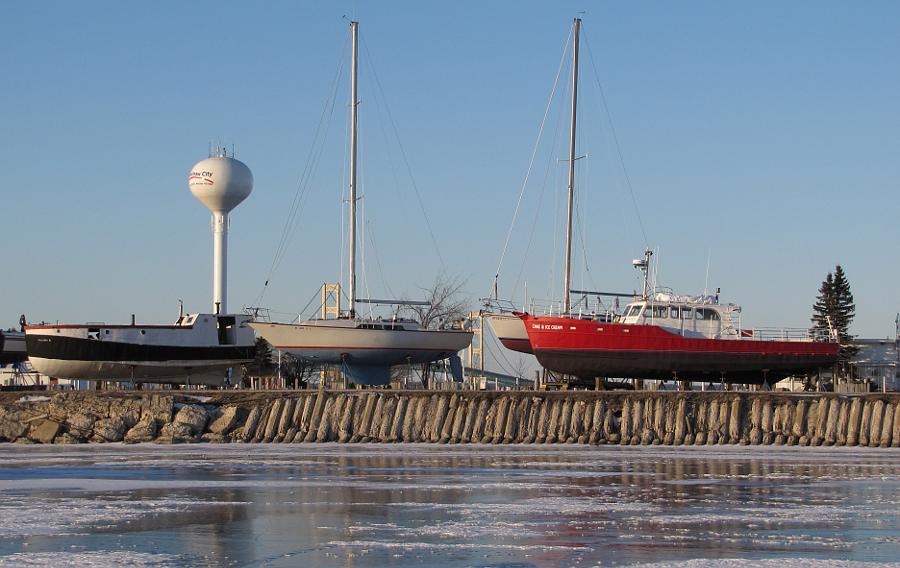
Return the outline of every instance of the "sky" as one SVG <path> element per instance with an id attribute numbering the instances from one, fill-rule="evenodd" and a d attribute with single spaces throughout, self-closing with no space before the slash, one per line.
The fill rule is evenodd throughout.
<path id="1" fill-rule="evenodd" d="M 301 310 L 322 284 L 344 278 L 342 194 L 346 184 L 348 17 L 360 20 L 360 177 L 364 296 L 417 298 L 440 275 L 460 281 L 474 308 L 489 294 L 545 111 L 547 119 L 499 275 L 499 294 L 523 303 L 526 281 L 529 298 L 558 299 L 561 293 L 569 63 L 563 53 L 574 16 L 583 18 L 578 138 L 576 239 L 573 287 L 628 292 L 641 286 L 631 262 L 649 245 L 659 261 L 657 283 L 686 294 L 721 288 L 721 301 L 741 304 L 744 326 L 807 327 L 818 286 L 837 263 L 845 267 L 858 310 L 851 332 L 864 337 L 891 337 L 900 304 L 897 219 L 900 208 L 900 3 L 888 1 L 865 2 L 475 2 L 4 2 L 0 8 L 0 190 L 4 227 L 0 288 L 0 327 L 14 326 L 23 312 L 32 321 L 84 322 L 173 321 L 181 299 L 189 312 L 210 310 L 212 247 L 208 212 L 188 192 L 186 175 L 216 141 L 230 145 L 255 174 L 254 192 L 232 215 L 229 249 L 229 308 L 259 304 L 285 314 Z M 280 263 L 271 267 L 309 156 L 317 166 L 302 186 L 301 210 Z M 563 76 L 548 107 L 557 71 Z M 314 136 L 322 116 L 324 137 Z"/>

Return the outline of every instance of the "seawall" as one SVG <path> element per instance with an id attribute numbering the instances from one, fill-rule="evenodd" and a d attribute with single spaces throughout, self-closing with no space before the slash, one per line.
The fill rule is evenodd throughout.
<path id="1" fill-rule="evenodd" d="M 174 443 L 428 442 L 433 443 L 555 443 L 657 445 L 769 445 L 900 447 L 900 393 L 849 395 L 822 393 L 562 391 L 556 392 L 325 390 L 271 391 L 124 392 L 8 393 L 0 394 L 0 442 L 32 443 L 141 442 Z"/>

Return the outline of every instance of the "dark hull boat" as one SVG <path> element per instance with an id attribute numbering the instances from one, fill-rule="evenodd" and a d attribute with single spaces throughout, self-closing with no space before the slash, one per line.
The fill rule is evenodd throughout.
<path id="1" fill-rule="evenodd" d="M 247 326 L 248 316 L 200 314 L 182 315 L 175 325 L 116 325 L 96 324 L 74 325 L 42 325 L 26 327 L 26 343 L 31 362 L 35 370 L 49 377 L 71 379 L 100 380 L 124 380 L 221 385 L 225 382 L 225 370 L 253 361 L 255 350 L 253 331 Z"/>
<path id="2" fill-rule="evenodd" d="M 8 331 L 0 331 L 0 365 L 13 364 L 24 362 L 27 358 L 25 336 L 22 332 Z"/>

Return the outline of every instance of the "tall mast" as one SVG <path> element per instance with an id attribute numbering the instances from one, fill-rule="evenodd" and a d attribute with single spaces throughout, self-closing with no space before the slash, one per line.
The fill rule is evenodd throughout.
<path id="1" fill-rule="evenodd" d="M 566 248 L 563 313 L 567 314 L 571 307 L 570 297 L 571 281 L 572 236 L 574 200 L 576 133 L 577 101 L 578 71 L 579 43 L 579 35 L 581 22 L 581 18 L 574 18 L 573 45 L 572 78 L 572 98 L 570 140 L 569 165 Z"/>
<path id="2" fill-rule="evenodd" d="M 356 190 L 357 168 L 357 113 L 358 105 L 357 84 L 358 62 L 358 22 L 351 20 L 352 51 L 351 74 L 351 138 L 350 161 L 350 179 L 349 183 L 350 203 L 349 214 L 350 218 L 349 231 L 349 309 L 351 317 L 355 316 L 356 286 L 356 207 L 357 197 Z"/>

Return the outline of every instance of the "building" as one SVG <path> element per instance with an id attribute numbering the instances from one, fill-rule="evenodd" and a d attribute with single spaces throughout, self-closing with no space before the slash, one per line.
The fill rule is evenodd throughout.
<path id="1" fill-rule="evenodd" d="M 858 339 L 854 342 L 859 347 L 859 351 L 851 362 L 851 374 L 854 379 L 871 381 L 873 388 L 877 390 L 892 391 L 900 391 L 900 347 L 900 334 L 893 339 Z"/>

